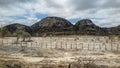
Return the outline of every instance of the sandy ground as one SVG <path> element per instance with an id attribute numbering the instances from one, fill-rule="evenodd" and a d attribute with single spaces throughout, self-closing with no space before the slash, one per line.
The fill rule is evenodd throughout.
<path id="1" fill-rule="evenodd" d="M 20 42 L 21 40 L 20 41 L 19 39 L 20 44 L 13 44 L 14 41 L 15 43 L 16 38 L 12 37 L 9 37 L 2 39 L 0 39 L 1 43 L 4 44 L 5 45 L 1 45 L 0 52 L 0 60 L 18 60 L 23 61 L 27 63 L 57 63 L 64 62 L 68 63 L 75 62 L 79 60 L 87 62 L 87 61 L 91 61 L 95 63 L 95 64 L 102 65 L 120 66 L 120 54 L 119 49 L 120 51 L 119 43 L 120 43 L 115 37 L 115 41 L 113 42 L 111 47 L 111 41 L 107 38 L 109 37 L 89 36 L 68 36 L 64 37 L 64 36 L 62 37 L 34 37 L 32 38 L 33 42 Z M 24 46 L 24 50 L 22 50 L 23 48 Z M 3 39 L 3 43 L 2 42 Z"/>

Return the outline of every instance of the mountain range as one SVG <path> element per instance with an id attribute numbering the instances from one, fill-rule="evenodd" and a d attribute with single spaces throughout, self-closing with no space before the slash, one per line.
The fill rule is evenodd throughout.
<path id="1" fill-rule="evenodd" d="M 70 22 L 67 20 L 63 18 L 57 17 L 47 17 L 45 18 L 44 18 L 31 26 L 27 26 L 22 24 L 18 24 L 18 23 L 8 25 L 3 27 L 3 28 L 7 28 L 8 30 L 11 34 L 11 36 L 18 30 L 22 30 L 22 31 L 30 33 L 33 36 L 49 36 L 53 35 L 51 36 L 58 35 L 99 35 L 97 36 L 106 35 L 120 35 L 120 25 L 115 27 L 105 28 L 101 28 L 103 27 L 98 26 L 91 21 L 93 20 L 87 19 L 83 19 L 75 23 L 77 24 L 74 25 Z"/>

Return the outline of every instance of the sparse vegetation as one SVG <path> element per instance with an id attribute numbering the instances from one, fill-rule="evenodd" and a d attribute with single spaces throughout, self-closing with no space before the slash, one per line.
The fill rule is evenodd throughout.
<path id="1" fill-rule="evenodd" d="M 110 37 L 110 39 L 106 36 L 107 37 L 99 36 L 66 36 L 48 37 L 34 37 L 31 39 L 35 41 L 31 42 L 26 42 L 28 41 L 30 36 L 29 35 L 28 33 L 19 33 L 19 31 L 18 30 L 18 34 L 20 34 L 19 42 L 21 40 L 23 40 L 23 35 L 25 35 L 25 42 L 20 42 L 19 44 L 15 44 L 11 43 L 13 42 L 17 39 L 12 37 L 3 38 L 3 43 L 4 45 L 0 51 L 0 57 L 1 59 L 1 55 L 5 54 L 2 57 L 3 62 L 5 58 L 6 61 L 9 57 L 9 59 L 24 61 L 22 62 L 26 64 L 24 65 L 20 65 L 24 68 L 24 66 L 28 68 L 31 67 L 35 68 L 39 67 L 38 68 L 42 67 L 46 68 L 47 67 L 58 68 L 62 67 L 63 68 L 81 68 L 79 67 L 86 68 L 107 68 L 112 67 L 114 68 L 114 65 L 115 64 L 117 65 L 119 62 L 119 50 L 117 46 L 116 46 L 118 42 L 117 40 L 116 43 L 113 44 L 115 45 L 111 51 L 111 39 L 115 38 L 112 36 L 113 38 Z M 19 64 L 11 65 L 13 64 L 9 63 L 11 64 L 5 64 L 10 67 L 14 67 L 19 66 Z M 106 40 L 110 41 L 106 43 Z M 102 64 L 104 61 L 104 65 Z M 78 60 L 78 59 L 82 59 L 80 60 Z M 115 63 L 114 64 L 110 64 L 113 63 Z M 76 61 L 76 57 L 77 59 Z M 7 62 L 9 62 L 8 60 Z M 0 64 L 1 66 L 1 62 Z M 117 68 L 117 66 L 115 67 Z"/>
<path id="2" fill-rule="evenodd" d="M 120 35 L 118 35 L 118 39 L 120 42 Z"/>
<path id="3" fill-rule="evenodd" d="M 5 28 L 0 28 L 1 37 L 4 37 L 8 35 L 6 34 L 10 34 L 9 33 L 8 29 L 4 27 Z"/>
<path id="4" fill-rule="evenodd" d="M 25 41 L 29 41 L 28 42 L 33 41 L 31 39 L 31 35 L 27 32 L 23 32 L 22 35 L 24 43 Z M 27 39 L 29 40 L 26 40 Z"/>
<path id="5" fill-rule="evenodd" d="M 16 30 L 17 42 L 18 42 L 20 38 L 23 38 L 23 40 L 21 41 L 26 42 L 31 42 L 32 40 L 31 39 L 31 35 L 29 33 L 22 30 Z"/>

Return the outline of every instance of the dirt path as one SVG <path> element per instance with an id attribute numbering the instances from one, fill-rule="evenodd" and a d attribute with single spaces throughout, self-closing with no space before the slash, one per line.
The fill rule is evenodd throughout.
<path id="1" fill-rule="evenodd" d="M 65 56 L 57 58 L 50 58 L 38 57 L 34 57 L 19 55 L 16 56 L 14 55 L 9 56 L 11 55 L 7 56 L 9 55 L 0 55 L 0 59 L 3 59 L 8 60 L 6 59 L 10 60 L 11 59 L 12 60 L 13 59 L 17 60 L 22 59 L 23 61 L 32 63 L 36 62 L 40 62 L 44 60 L 50 60 L 56 62 L 62 62 L 60 61 L 66 62 L 70 62 L 77 61 L 74 59 L 80 58 L 84 58 L 94 60 L 98 59 L 99 60 L 105 60 L 103 59 L 112 60 L 119 59 L 120 61 L 120 55 L 110 54 L 107 54 L 103 55 L 86 55 L 72 56 Z"/>

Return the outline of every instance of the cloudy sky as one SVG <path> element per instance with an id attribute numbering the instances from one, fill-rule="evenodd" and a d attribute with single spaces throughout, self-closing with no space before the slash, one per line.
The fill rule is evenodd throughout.
<path id="1" fill-rule="evenodd" d="M 82 19 L 91 19 L 95 24 L 100 26 L 103 27 L 108 27 L 120 25 L 120 0 L 0 0 L 0 23 L 1 25 L 5 25 L 15 23 L 19 23 L 27 25 L 31 25 L 39 21 L 43 18 L 47 17 L 48 16 L 55 16 L 65 18 L 73 23 L 73 24 L 78 21 Z"/>

